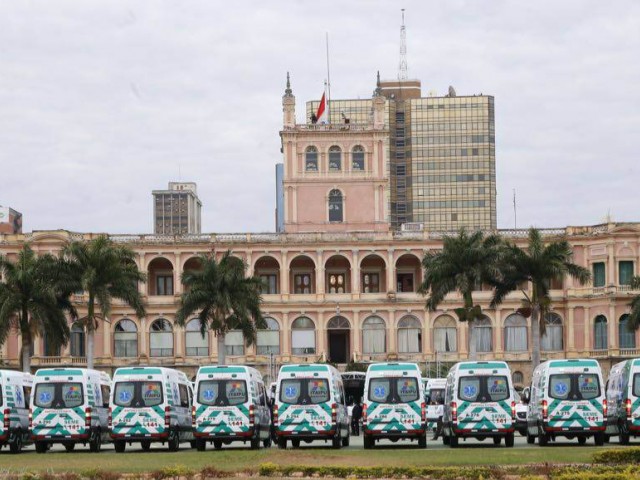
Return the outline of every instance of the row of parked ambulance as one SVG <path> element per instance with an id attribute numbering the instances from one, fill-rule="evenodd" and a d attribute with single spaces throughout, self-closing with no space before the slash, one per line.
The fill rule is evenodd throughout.
<path id="1" fill-rule="evenodd" d="M 504 385 L 506 373 L 503 362 L 462 362 L 453 367 L 446 379 L 430 379 L 425 382 L 425 399 L 427 403 L 427 429 L 442 436 L 444 444 L 457 447 L 460 439 L 475 438 L 481 440 L 491 436 L 497 445 L 503 437 L 507 446 L 513 446 L 513 428 L 525 436 L 528 443 L 545 446 L 559 438 L 576 439 L 581 446 L 592 437 L 596 445 L 601 445 L 616 436 L 622 445 L 629 444 L 630 438 L 640 436 L 640 359 L 631 359 L 614 365 L 605 385 L 599 363 L 591 359 L 560 360 L 545 361 L 534 370 L 531 386 L 524 389 L 521 397 L 511 387 L 509 399 Z M 511 420 L 504 415 L 505 401 L 511 405 Z"/>
<path id="2" fill-rule="evenodd" d="M 0 446 L 8 445 L 11 452 L 18 453 L 26 443 L 34 443 L 37 453 L 44 453 L 54 444 L 61 444 L 70 452 L 80 443 L 96 453 L 104 442 L 113 442 L 116 452 L 124 452 L 127 446 L 138 442 L 145 451 L 154 443 L 161 443 L 176 452 L 183 441 L 203 452 L 210 443 L 217 449 L 233 442 L 242 442 L 254 449 L 271 446 L 274 440 L 279 448 L 298 447 L 303 442 L 323 441 L 336 449 L 350 444 L 349 420 L 342 377 L 336 369 L 326 364 L 284 365 L 280 370 L 272 403 L 258 370 L 245 366 L 205 366 L 200 368 L 193 385 L 181 371 L 157 367 L 127 367 L 117 369 L 112 380 L 105 372 L 78 368 L 41 369 L 34 375 L 11 371 L 0 371 Z M 515 394 L 508 365 L 500 361 L 475 362 L 467 361 L 454 365 L 445 380 L 442 402 L 429 401 L 436 391 L 436 384 L 423 384 L 418 366 L 413 363 L 388 362 L 370 365 L 365 378 L 362 422 L 365 449 L 372 448 L 379 439 L 410 440 L 420 448 L 426 448 L 428 428 L 438 428 L 446 445 L 457 447 L 461 439 L 472 438 L 513 446 L 517 419 Z M 640 359 L 623 362 L 613 367 L 606 388 L 598 361 L 586 360 L 550 360 L 535 368 L 531 388 L 523 395 L 527 405 L 526 434 L 528 443 L 538 442 L 543 446 L 558 437 L 576 438 L 582 444 L 591 436 L 599 446 L 610 436 L 618 436 L 622 445 L 640 433 Z M 441 404 L 441 418 L 428 414 L 432 403 Z"/>

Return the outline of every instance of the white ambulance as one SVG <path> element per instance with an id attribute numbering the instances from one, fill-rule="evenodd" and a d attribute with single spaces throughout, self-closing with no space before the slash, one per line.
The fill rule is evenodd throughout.
<path id="1" fill-rule="evenodd" d="M 62 443 L 67 451 L 73 451 L 77 443 L 88 444 L 91 452 L 100 452 L 102 442 L 109 441 L 108 422 L 108 402 L 110 391 L 110 378 L 105 372 L 82 368 L 53 368 L 38 370 L 35 375 L 31 398 L 31 433 L 38 453 L 45 453 L 53 443 Z"/>
<path id="2" fill-rule="evenodd" d="M 608 412 L 606 434 L 610 436 L 619 436 L 619 442 L 623 445 L 628 445 L 631 436 L 636 437 L 640 436 L 640 359 L 630 359 L 614 365 L 610 372 L 606 392 Z"/>
<path id="3" fill-rule="evenodd" d="M 368 367 L 365 380 L 363 410 L 363 433 L 364 449 L 373 448 L 376 440 L 385 439 L 396 441 L 403 439 L 417 440 L 419 448 L 426 448 L 427 444 L 426 435 L 426 409 L 423 386 L 420 369 L 415 363 L 390 362 L 373 364 Z"/>
<path id="4" fill-rule="evenodd" d="M 474 438 L 478 440 L 492 438 L 495 445 L 499 445 L 504 437 L 506 447 L 514 447 L 515 414 L 515 401 L 510 369 L 504 361 L 469 361 L 457 363 L 451 368 L 446 381 L 444 410 L 443 415 L 443 443 L 455 448 L 459 445 L 459 439 Z"/>
<path id="5" fill-rule="evenodd" d="M 116 452 L 124 452 L 127 444 L 140 443 L 143 450 L 149 450 L 151 443 L 166 443 L 170 451 L 178 451 L 181 442 L 191 442 L 193 438 L 191 413 L 192 401 L 192 384 L 183 372 L 169 368 L 157 367 L 123 367 L 117 369 L 113 378 L 113 390 L 111 395 L 109 420 L 111 435 Z"/>
<path id="6" fill-rule="evenodd" d="M 6 370 L 0 370 L 0 450 L 3 446 L 8 445 L 11 453 L 19 453 L 22 449 L 23 445 L 30 442 L 29 427 L 29 403 L 33 382 L 33 378 L 31 374 L 22 372 Z"/>
<path id="7" fill-rule="evenodd" d="M 196 378 L 195 397 L 192 409 L 192 416 L 196 448 L 200 451 L 205 451 L 207 442 L 211 442 L 217 450 L 223 445 L 235 442 L 249 442 L 252 449 L 258 449 L 261 443 L 266 447 L 271 446 L 271 416 L 265 386 L 260 372 L 254 368 L 246 366 L 203 366 L 198 371 Z"/>
<path id="8" fill-rule="evenodd" d="M 576 438 L 581 445 L 585 444 L 588 437 L 593 437 L 596 445 L 603 445 L 606 426 L 607 404 L 600 365 L 595 359 L 573 359 L 571 360 L 550 360 L 540 364 L 534 371 L 528 400 L 527 425 L 527 442 L 533 444 L 538 437 L 539 445 L 544 446 L 558 437 Z"/>
<path id="9" fill-rule="evenodd" d="M 426 410 L 427 432 L 439 433 L 439 425 L 441 429 L 441 424 L 444 411 L 444 396 L 446 384 L 446 378 L 436 378 L 432 379 L 427 379 L 425 383 L 425 396 Z"/>
<path id="10" fill-rule="evenodd" d="M 282 366 L 279 372 L 276 391 L 273 420 L 279 448 L 286 448 L 289 439 L 294 448 L 299 447 L 301 441 L 308 443 L 315 441 L 331 441 L 333 449 L 349 445 L 350 437 L 349 421 L 342 378 L 339 372 L 333 366 L 326 364 L 298 364 Z"/>

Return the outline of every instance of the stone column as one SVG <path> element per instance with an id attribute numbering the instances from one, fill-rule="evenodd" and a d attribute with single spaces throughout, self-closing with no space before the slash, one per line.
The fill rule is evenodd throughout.
<path id="1" fill-rule="evenodd" d="M 323 258 L 323 252 L 319 250 L 316 253 L 316 270 L 315 268 L 316 276 L 315 282 L 316 284 L 316 293 L 319 295 L 324 295 L 325 291 L 325 272 Z"/>
<path id="2" fill-rule="evenodd" d="M 288 254 L 287 256 L 288 251 L 281 251 L 280 276 L 280 293 L 284 295 L 288 295 L 290 293 L 289 289 L 290 273 L 289 269 L 287 266 L 287 261 Z"/>
<path id="3" fill-rule="evenodd" d="M 395 272 L 394 253 L 394 249 L 388 249 L 387 253 L 388 255 L 386 272 L 387 274 L 387 292 L 396 292 Z"/>
<path id="4" fill-rule="evenodd" d="M 180 252 L 175 253 L 174 278 L 174 295 L 180 296 L 183 292 L 183 288 L 181 280 L 182 268 L 182 256 Z"/>
<path id="5" fill-rule="evenodd" d="M 352 294 L 360 294 L 361 290 L 360 272 L 359 257 L 358 250 L 353 249 L 352 252 L 352 257 L 351 280 L 351 290 Z"/>
<path id="6" fill-rule="evenodd" d="M 501 309 L 496 309 L 495 314 L 495 320 L 494 329 L 495 333 L 494 336 L 495 341 L 494 350 L 497 354 L 503 355 L 504 346 L 503 337 L 502 317 L 502 313 Z"/>
<path id="7" fill-rule="evenodd" d="M 149 282 L 152 280 L 148 277 L 146 282 L 139 282 L 139 287 L 140 291 L 143 296 L 148 296 L 149 288 Z M 140 252 L 140 265 L 139 267 L 140 271 L 146 274 L 147 272 L 146 252 Z"/>
<path id="8" fill-rule="evenodd" d="M 320 357 L 324 351 L 325 357 L 328 358 L 327 345 L 326 337 L 327 333 L 324 323 L 324 312 L 318 310 L 317 314 L 316 327 L 316 354 Z"/>
<path id="9" fill-rule="evenodd" d="M 359 360 L 362 354 L 362 350 L 360 330 L 359 310 L 353 310 L 353 321 L 351 330 L 350 334 L 351 338 L 351 351 L 356 353 Z"/>
<path id="10" fill-rule="evenodd" d="M 608 331 L 608 349 L 618 349 L 619 347 L 618 336 L 616 335 L 617 331 L 617 322 L 615 308 L 615 301 L 612 301 L 609 306 Z"/>
<path id="11" fill-rule="evenodd" d="M 592 321 L 590 317 L 590 310 L 588 305 L 584 305 L 584 349 L 588 351 L 592 350 L 591 337 L 591 330 L 593 326 Z"/>
<path id="12" fill-rule="evenodd" d="M 147 339 L 148 337 L 146 317 L 140 319 L 139 343 L 139 356 L 149 356 L 149 351 L 147 347 Z"/>
<path id="13" fill-rule="evenodd" d="M 111 347 L 112 345 L 112 327 L 114 326 L 108 317 L 102 324 L 103 330 L 103 357 L 109 359 L 112 357 Z"/>
<path id="14" fill-rule="evenodd" d="M 386 344 L 387 353 L 398 353 L 397 342 L 396 327 L 396 323 L 395 319 L 396 315 L 396 311 L 393 309 L 389 309 L 388 313 L 387 336 L 387 346 Z"/>
<path id="15" fill-rule="evenodd" d="M 291 332 L 288 312 L 283 312 L 282 317 L 280 337 L 281 345 L 281 354 L 286 355 L 291 355 Z"/>
<path id="16" fill-rule="evenodd" d="M 567 342 L 566 351 L 570 352 L 574 352 L 575 350 L 574 325 L 574 321 L 575 307 L 571 306 L 568 309 L 568 313 L 566 322 L 567 324 Z"/>

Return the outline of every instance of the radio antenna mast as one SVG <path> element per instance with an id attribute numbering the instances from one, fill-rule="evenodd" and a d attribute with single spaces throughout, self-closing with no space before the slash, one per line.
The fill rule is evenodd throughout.
<path id="1" fill-rule="evenodd" d="M 401 9 L 402 15 L 402 22 L 400 32 L 400 55 L 399 72 L 398 76 L 399 80 L 407 80 L 408 76 L 407 56 L 406 41 L 406 33 L 405 20 L 404 16 L 405 8 Z"/>

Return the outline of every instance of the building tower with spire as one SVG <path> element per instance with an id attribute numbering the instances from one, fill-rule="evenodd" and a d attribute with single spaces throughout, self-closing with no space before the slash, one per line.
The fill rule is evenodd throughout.
<path id="1" fill-rule="evenodd" d="M 350 110 L 332 108 L 330 123 L 312 123 L 310 114 L 305 123 L 297 124 L 295 117 L 295 98 L 287 75 L 287 85 L 282 99 L 283 109 L 283 127 L 280 133 L 283 157 L 282 180 L 277 179 L 277 189 L 282 188 L 282 208 L 277 207 L 277 224 L 282 224 L 285 232 L 306 232 L 389 231 L 388 205 L 388 180 L 387 159 L 389 134 L 386 125 L 387 100 L 377 88 L 372 97 L 366 101 L 367 115 L 351 119 Z"/>

